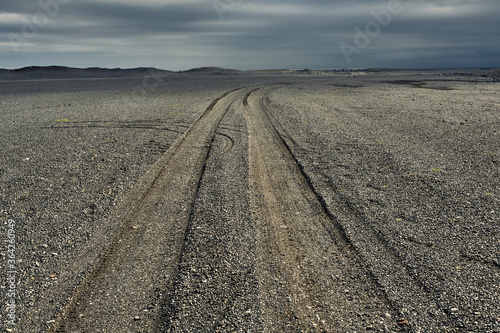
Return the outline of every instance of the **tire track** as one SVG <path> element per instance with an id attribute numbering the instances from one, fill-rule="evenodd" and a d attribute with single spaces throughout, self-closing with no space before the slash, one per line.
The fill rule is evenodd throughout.
<path id="1" fill-rule="evenodd" d="M 392 306 L 359 255 L 352 247 L 341 227 L 326 210 L 324 204 L 309 184 L 296 160 L 278 134 L 267 113 L 263 102 L 268 88 L 251 91 L 244 97 L 249 131 L 249 146 L 251 205 L 259 234 L 257 235 L 261 278 L 261 303 L 265 330 L 272 332 L 292 332 L 303 331 L 334 332 L 358 330 L 394 328 L 394 321 L 385 324 L 386 314 L 395 315 Z"/>
<path id="2" fill-rule="evenodd" d="M 156 320 L 158 309 L 158 300 L 162 298 L 162 293 L 170 287 L 176 269 L 192 207 L 207 156 L 217 128 L 233 100 L 244 95 L 245 90 L 236 89 L 214 100 L 203 114 L 170 149 L 151 173 L 148 173 L 142 181 L 142 192 L 134 191 L 115 215 L 114 219 L 120 219 L 119 228 L 109 245 L 101 252 L 93 268 L 76 288 L 68 302 L 61 310 L 48 329 L 49 332 L 98 332 L 113 331 L 120 327 L 122 331 L 150 331 Z"/>
<path id="3" fill-rule="evenodd" d="M 248 171 L 248 134 L 246 129 L 245 112 L 241 97 L 234 101 L 217 130 L 217 134 L 230 133 L 230 146 L 226 135 L 216 135 L 206 163 L 206 166 L 194 204 L 192 218 L 189 223 L 175 280 L 162 305 L 163 312 L 156 332 L 261 332 L 259 304 L 258 299 L 258 285 L 255 272 L 255 227 L 249 210 Z"/>
<path id="4" fill-rule="evenodd" d="M 223 138 L 225 142 L 224 149 L 221 155 L 223 155 L 229 151 L 234 147 L 235 143 L 232 137 L 226 134 L 219 132 L 216 133 L 216 134 Z"/>
<path id="5" fill-rule="evenodd" d="M 331 214 L 322 198 L 311 185 L 307 175 L 273 124 L 264 101 L 272 85 L 256 88 L 245 88 L 232 91 L 213 101 L 204 113 L 170 149 L 142 183 L 141 190 L 132 192 L 114 217 L 120 226 L 109 245 L 102 251 L 93 268 L 81 282 L 49 328 L 49 332 L 109 332 L 119 328 L 123 331 L 149 331 L 185 329 L 189 318 L 198 320 L 197 324 L 213 331 L 219 331 L 231 325 L 262 324 L 265 332 L 331 332 L 397 329 L 395 321 L 386 319 L 397 314 L 392 304 L 351 242 L 336 215 Z M 229 264 L 219 263 L 221 243 L 214 243 L 215 248 L 186 249 L 186 239 L 195 244 L 203 244 L 203 229 L 194 228 L 189 224 L 207 212 L 194 205 L 215 136 L 220 133 L 222 141 L 216 155 L 223 158 L 236 144 L 232 138 L 216 131 L 232 105 L 237 115 L 245 114 L 248 127 L 248 141 L 250 208 L 255 226 L 246 231 L 254 234 L 256 254 L 254 258 L 259 310 L 241 302 L 241 295 L 246 295 L 245 282 L 252 273 L 239 267 L 237 258 L 244 258 L 242 253 L 227 257 Z M 202 264 L 204 268 L 216 267 L 221 272 L 231 272 L 232 276 L 190 274 L 190 262 Z M 199 291 L 208 292 L 208 299 L 200 298 L 202 304 L 211 299 L 202 310 L 181 307 L 186 297 L 193 302 L 197 300 Z M 220 176 L 222 189 L 226 189 L 232 177 L 238 177 L 237 170 L 231 170 L 230 155 L 226 164 L 231 178 Z M 228 237 L 241 231 L 235 230 L 220 238 L 233 247 L 242 239 Z M 223 207 L 211 199 L 208 206 L 220 209 L 233 206 L 227 197 Z M 235 308 L 243 309 L 253 317 L 242 322 Z M 204 287 L 206 281 L 218 281 L 212 289 Z M 212 230 L 225 230 L 217 219 Z M 231 290 L 242 289 L 239 294 L 227 293 Z M 185 263 L 179 267 L 183 255 Z M 253 238 L 248 233 L 246 242 Z M 251 259 L 246 265 L 252 267 Z"/>
<path id="6" fill-rule="evenodd" d="M 317 189 L 312 185 L 313 181 L 308 175 L 299 161 L 294 155 L 294 151 L 300 146 L 272 114 L 268 112 L 269 117 L 278 135 L 298 166 L 301 172 L 327 213 L 336 224 L 345 240 L 366 263 L 372 277 L 385 292 L 386 296 L 398 310 L 398 316 L 409 320 L 408 329 L 416 332 L 421 331 L 423 326 L 438 327 L 450 321 L 450 316 L 446 313 L 446 309 L 433 296 L 434 291 L 429 289 L 425 280 L 420 277 L 414 267 L 409 265 L 405 254 L 393 244 L 379 231 L 370 226 L 365 215 L 353 202 L 337 189 L 326 187 L 335 195 L 327 195 L 321 186 Z M 268 101 L 263 97 L 260 102 L 264 111 L 269 108 Z M 328 202 L 323 199 L 322 194 L 329 197 Z"/>

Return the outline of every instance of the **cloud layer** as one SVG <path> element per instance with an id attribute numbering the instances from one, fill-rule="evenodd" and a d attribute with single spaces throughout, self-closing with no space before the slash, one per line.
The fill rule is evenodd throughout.
<path id="1" fill-rule="evenodd" d="M 272 0 L 66 0 L 17 0 L 4 3 L 0 9 L 0 67 L 13 68 L 31 65 L 50 65 L 120 67 L 152 66 L 175 70 L 203 66 L 217 66 L 244 69 L 277 68 L 306 68 L 387 67 L 412 68 L 449 67 L 500 67 L 500 44 L 498 40 L 500 5 L 499 0 L 389 0 L 385 1 L 361 0 L 292 0 L 288 1 Z"/>

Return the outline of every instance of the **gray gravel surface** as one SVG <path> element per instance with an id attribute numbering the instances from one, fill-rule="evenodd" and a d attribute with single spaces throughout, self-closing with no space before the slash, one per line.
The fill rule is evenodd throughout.
<path id="1" fill-rule="evenodd" d="M 271 93 L 270 100 L 276 123 L 281 125 L 281 132 L 334 215 L 342 210 L 349 210 L 353 217 L 341 221 L 350 239 L 370 265 L 379 282 L 415 331 L 442 331 L 499 332 L 500 240 L 499 170 L 500 90 L 499 84 L 463 82 L 468 76 L 451 81 L 437 79 L 435 75 L 405 76 L 401 74 L 383 78 L 389 83 L 380 83 L 378 76 L 359 76 L 349 82 L 325 82 L 286 87 Z"/>
<path id="2" fill-rule="evenodd" d="M 161 78 L 129 77 L 43 80 L 0 78 L 1 131 L 0 136 L 0 205 L 3 234 L 7 235 L 8 219 L 16 220 L 16 327 L 10 326 L 3 319 L 0 329 L 18 332 L 45 332 L 120 227 L 118 220 L 110 218 L 140 180 L 216 98 L 233 89 L 276 82 L 297 82 L 272 91 L 266 100 L 271 119 L 331 217 L 337 221 L 373 278 L 373 293 L 385 295 L 388 307 L 385 326 L 366 322 L 363 318 L 375 314 L 368 309 L 347 314 L 344 322 L 354 322 L 350 330 L 377 330 L 425 332 L 499 332 L 500 273 L 498 144 L 500 89 L 488 72 L 342 73 L 327 75 L 248 73 L 233 75 L 206 75 L 163 73 Z M 255 217 L 249 209 L 248 133 L 242 105 L 233 105 L 218 128 L 197 190 L 172 286 L 150 297 L 161 306 L 160 321 L 148 322 L 142 314 L 128 319 L 140 332 L 153 330 L 179 332 L 208 331 L 264 331 L 266 327 L 263 316 L 267 302 L 262 298 L 262 259 L 259 255 Z M 9 286 L 4 275 L 1 286 L 1 302 L 5 305 Z M 2 247 L 3 266 L 7 264 L 6 245 Z M 127 327 L 115 331 L 134 331 Z"/>
<path id="3" fill-rule="evenodd" d="M 232 105 L 223 119 L 213 143 L 192 213 L 192 219 L 188 228 L 174 288 L 167 295 L 164 304 L 161 329 L 167 332 L 254 332 L 262 331 L 262 327 L 258 291 L 258 279 L 256 269 L 255 228 L 249 208 L 248 175 L 248 136 L 244 113 L 238 111 L 236 105 Z"/>
<path id="4" fill-rule="evenodd" d="M 242 86 L 284 80 L 279 76 L 260 76 L 188 75 L 176 74 L 153 77 L 149 73 L 142 77 L 40 79 L 35 76 L 6 77 L 0 80 L 1 131 L 0 138 L 0 207 L 3 229 L 7 235 L 8 219 L 16 220 L 16 318 L 19 324 L 14 328 L 20 331 L 36 331 L 45 330 L 81 280 L 95 263 L 98 255 L 109 242 L 119 226 L 109 222 L 109 217 L 138 181 L 168 149 L 175 140 L 197 119 L 213 100 L 228 91 Z M 2 285 L 2 304 L 6 303 L 8 285 L 4 274 Z M 2 257 L 7 265 L 6 247 L 2 247 Z M 82 261 L 74 272 L 75 257 Z"/>
<path id="5" fill-rule="evenodd" d="M 1 206 L 3 219 L 8 217 L 16 220 L 18 271 L 18 308 L 19 328 L 24 331 L 35 331 L 52 318 L 54 310 L 65 300 L 64 296 L 88 267 L 84 266 L 76 272 L 67 272 L 66 266 L 91 243 L 96 252 L 88 254 L 88 264 L 94 260 L 96 254 L 106 241 L 106 237 L 98 244 L 95 239 L 113 208 L 137 180 L 168 149 L 170 145 L 193 121 L 213 98 L 223 91 L 215 89 L 211 91 L 202 86 L 189 90 L 168 86 L 160 90 L 151 91 L 149 96 L 132 100 L 132 106 L 123 107 L 130 102 L 128 95 L 135 85 L 141 82 L 116 81 L 102 80 L 86 81 L 81 90 L 81 81 L 70 81 L 29 82 L 32 93 L 28 92 L 24 83 L 3 83 L 18 93 L 3 94 L 2 101 L 1 170 Z M 53 300 L 54 308 L 37 308 L 38 299 L 48 291 L 60 296 Z M 67 276 L 62 284 L 60 275 Z"/>

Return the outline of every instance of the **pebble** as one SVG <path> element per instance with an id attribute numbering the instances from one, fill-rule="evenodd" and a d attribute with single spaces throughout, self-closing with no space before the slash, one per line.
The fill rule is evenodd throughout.
<path id="1" fill-rule="evenodd" d="M 407 320 L 403 318 L 402 318 L 398 321 L 398 325 L 401 326 L 405 326 L 409 325 L 409 324 L 408 320 Z"/>

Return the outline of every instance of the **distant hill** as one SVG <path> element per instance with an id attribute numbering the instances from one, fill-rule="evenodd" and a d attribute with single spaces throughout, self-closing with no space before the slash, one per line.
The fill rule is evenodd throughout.
<path id="1" fill-rule="evenodd" d="M 64 71 L 64 72 L 78 70 L 80 69 L 75 68 L 60 66 L 48 66 L 44 67 L 40 66 L 31 66 L 27 67 L 10 70 L 11 71 L 21 73 L 31 72 L 50 71 L 55 71 L 59 72 Z"/>
<path id="2" fill-rule="evenodd" d="M 14 69 L 0 69 L 0 79 L 8 80 L 9 79 L 50 79 L 73 78 L 92 78 L 119 77 L 155 75 L 165 75 L 173 73 L 172 71 L 163 70 L 149 67 L 144 67 L 127 69 L 115 68 L 110 69 L 97 67 L 81 68 L 77 68 L 61 66 L 29 66 L 24 68 Z"/>
<path id="3" fill-rule="evenodd" d="M 324 71 L 318 70 L 302 69 L 300 70 L 296 70 L 295 72 L 296 74 L 313 75 L 317 75 L 324 74 Z"/>
<path id="4" fill-rule="evenodd" d="M 234 75 L 242 72 L 241 71 L 232 69 L 230 69 L 222 68 L 218 67 L 202 67 L 198 68 L 195 68 L 184 71 L 181 72 L 183 73 L 198 74 L 221 75 Z"/>
<path id="5" fill-rule="evenodd" d="M 137 77 L 149 75 L 199 74 L 202 75 L 235 75 L 243 72 L 237 70 L 218 67 L 204 67 L 189 69 L 190 70 L 176 72 L 148 67 L 143 67 L 126 69 L 118 68 L 102 68 L 98 67 L 78 68 L 62 66 L 29 66 L 17 69 L 0 69 L 0 80 L 39 79 L 54 79 L 77 78 L 96 78 L 125 77 L 132 76 Z"/>

